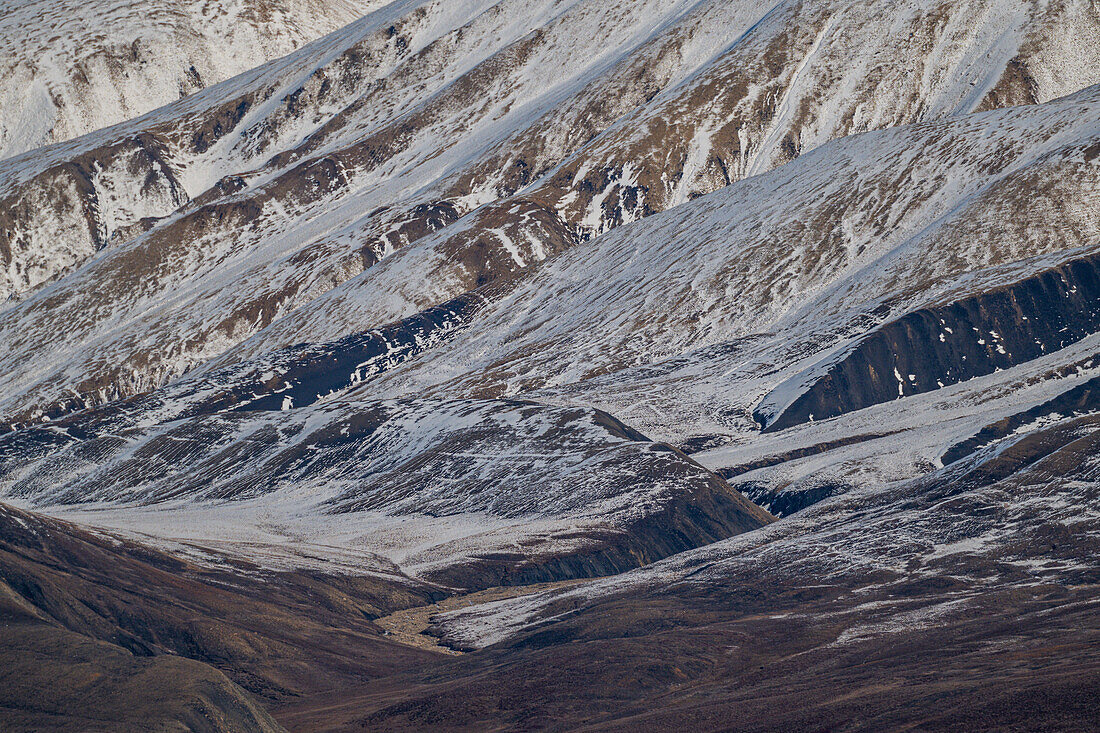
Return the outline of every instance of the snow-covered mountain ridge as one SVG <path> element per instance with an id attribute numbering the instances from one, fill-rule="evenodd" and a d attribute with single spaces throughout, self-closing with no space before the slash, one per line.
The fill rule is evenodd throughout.
<path id="1" fill-rule="evenodd" d="M 359 330 L 410 315 L 615 226 L 769 168 L 831 138 L 864 129 L 958 114 L 1000 103 L 993 90 L 1012 84 L 997 64 L 1025 63 L 1036 85 L 1026 101 L 1044 100 L 1085 86 L 1096 63 L 1088 43 L 1069 43 L 1062 29 L 1073 27 L 1073 39 L 1087 39 L 1092 17 L 1085 7 L 1002 6 L 995 3 L 953 4 L 946 25 L 938 7 L 914 3 L 911 15 L 884 14 L 876 3 L 561 3 L 512 0 L 466 7 L 462 15 L 445 3 L 389 6 L 290 56 L 134 122 L 0 164 L 0 185 L 7 193 L 0 207 L 11 292 L 23 293 L 78 267 L 43 296 L 65 326 L 50 330 L 34 295 L 9 304 L 0 329 L 36 321 L 35 339 L 53 353 L 36 355 L 35 386 L 13 369 L 19 404 L 2 408 L 9 421 L 46 409 L 75 390 L 84 404 L 147 390 L 223 351 L 441 226 L 449 236 L 420 251 L 423 285 L 392 298 L 392 306 L 345 321 L 346 330 Z M 922 49 L 927 78 L 904 95 L 893 94 L 913 83 L 913 50 L 869 29 L 902 21 Z M 123 296 L 92 306 L 86 276 Z M 166 288 L 188 305 L 156 316 Z M 794 28 L 818 28 L 818 44 L 788 38 Z M 91 345 L 114 366 L 96 369 L 86 349 Z M 879 61 L 852 65 L 853 48 Z M 176 322 L 180 312 L 195 314 L 197 322 Z M 716 177 L 699 168 L 699 161 L 724 174 Z"/>
<path id="2" fill-rule="evenodd" d="M 70 139 L 137 116 L 288 53 L 384 4 L 383 0 L 176 0 L 169 2 L 121 2 L 117 0 L 5 0 L 0 5 L 0 79 L 0 160 L 50 143 Z"/>
<path id="3" fill-rule="evenodd" d="M 755 0 L 403 0 L 386 3 L 293 51 L 134 118 L 0 161 L 0 502 L 0 544 L 0 647 L 16 661 L 1 677 L 0 715 L 73 720 L 79 668 L 92 670 L 109 697 L 163 667 L 125 658 L 190 657 L 175 698 L 154 678 L 134 703 L 176 723 L 190 705 L 220 729 L 466 729 L 1081 730 L 1097 719 L 1097 426 L 1100 419 L 1100 15 L 1094 2 Z M 26 707 L 28 683 L 58 677 L 41 710 Z M 242 31 L 228 14 L 204 38 Z M 131 4 L 111 5 L 141 32 Z M 113 650 L 88 662 L 85 643 Z"/>

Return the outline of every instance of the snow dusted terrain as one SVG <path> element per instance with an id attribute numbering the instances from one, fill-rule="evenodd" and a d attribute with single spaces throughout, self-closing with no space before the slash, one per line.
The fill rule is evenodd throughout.
<path id="1" fill-rule="evenodd" d="M 20 508 L 0 510 L 0 602 L 110 643 L 147 644 L 217 666 L 290 728 L 466 729 L 598 725 L 611 729 L 869 729 L 1080 729 L 1097 711 L 1097 421 L 1100 414 L 1100 14 L 1094 2 L 756 0 L 408 0 L 386 3 L 179 3 L 144 14 L 139 4 L 112 3 L 108 15 L 141 43 L 106 45 L 90 5 L 66 14 L 19 2 L 0 24 L 8 40 L 33 27 L 37 52 L 77 75 L 0 70 L 0 82 L 28 95 L 1 134 L 0 233 L 0 499 Z M 156 600 L 62 576 L 67 556 L 205 598 L 195 620 L 166 620 Z M 250 629 L 246 645 L 237 625 L 266 587 L 278 589 L 292 619 Z M 334 632 L 310 625 L 314 601 L 342 636 L 332 658 L 300 656 Z M 226 74 L 195 65 L 201 84 L 178 86 L 196 54 Z M 243 593 L 215 603 L 187 582 Z M 77 110 L 71 92 L 117 116 Z M 436 643 L 470 653 L 443 663 Z"/>
<path id="2" fill-rule="evenodd" d="M 332 400 L 287 412 L 246 410 L 194 417 L 146 429 L 56 424 L 34 431 L 7 434 L 0 471 L 11 498 L 41 504 L 123 505 L 123 510 L 95 512 L 95 524 L 123 522 L 149 534 L 149 519 L 171 540 L 295 545 L 299 543 L 365 553 L 368 567 L 383 555 L 406 571 L 459 585 L 479 586 L 510 577 L 531 582 L 626 569 L 640 562 L 768 523 L 770 516 L 727 487 L 723 481 L 667 446 L 652 443 L 600 412 L 511 401 L 424 401 L 346 402 Z M 676 533 L 649 547 L 653 535 L 664 536 L 674 525 Z M 233 520 L 218 519 L 219 512 L 230 512 Z"/>
<path id="3" fill-rule="evenodd" d="M 390 5 L 287 57 L 132 122 L 0 163 L 0 251 L 12 300 L 0 317 L 0 334 L 35 359 L 6 369 L 0 419 L 23 420 L 71 399 L 87 405 L 146 391 L 252 337 L 262 352 L 306 340 L 327 340 L 394 321 L 520 269 L 596 234 L 781 163 L 836 136 L 912 121 L 943 118 L 1013 101 L 1043 101 L 1082 88 L 1096 77 L 1096 16 L 1086 8 L 962 3 L 949 8 L 915 3 L 909 16 L 886 13 L 878 3 L 671 3 L 544 2 L 509 0 L 503 3 Z M 385 279 L 386 299 L 351 305 L 322 320 L 294 318 L 294 312 L 357 275 L 364 280 Z M 912 47 L 892 42 L 899 32 L 927 38 L 921 78 L 911 73 Z M 371 271 L 398 250 L 406 250 L 398 277 Z M 787 31 L 818 27 L 821 40 L 793 43 Z M 1028 94 L 1018 99 L 1014 71 L 1027 68 Z M 853 48 L 879 61 L 853 65 Z M 695 170 L 704 157 L 714 175 Z M 873 31 L 903 22 L 904 31 Z"/>
<path id="4" fill-rule="evenodd" d="M 718 445 L 697 458 L 782 514 L 850 486 L 888 483 L 920 475 L 941 463 L 944 452 L 996 421 L 1045 404 L 1100 373 L 1096 352 L 1096 247 L 1100 233 L 1094 207 L 1100 178 L 1098 87 L 1061 100 L 872 133 L 831 143 L 783 167 L 578 245 L 463 304 L 455 303 L 410 331 L 402 324 L 340 340 L 242 358 L 232 349 L 210 366 L 139 399 L 59 418 L 41 428 L 8 433 L 4 479 L 9 494 L 38 503 L 251 499 L 277 489 L 287 461 L 256 452 L 260 433 L 278 455 L 298 455 L 278 436 L 286 429 L 296 445 L 314 432 L 288 426 L 320 419 L 326 434 L 365 408 L 362 425 L 374 426 L 372 400 L 430 395 L 440 420 L 456 398 L 522 397 L 565 406 L 598 406 L 657 438 L 693 450 Z M 895 384 L 890 400 L 822 422 L 809 419 L 774 436 L 760 432 L 759 411 L 773 414 L 805 391 L 867 335 L 935 304 L 958 304 L 1068 265 L 1093 267 L 1080 285 L 1087 309 L 1077 306 L 1069 286 L 1042 303 L 1017 303 L 1009 327 L 1036 339 L 1057 331 L 1055 354 L 1016 357 L 1003 347 L 1000 321 L 943 321 L 933 338 L 951 348 L 927 368 L 936 388 L 896 400 L 915 391 L 894 359 L 930 360 L 920 343 L 903 344 L 876 369 Z M 361 482 L 380 469 L 345 466 L 308 440 L 317 456 L 294 481 L 306 505 L 278 504 L 296 523 L 344 503 L 374 510 L 390 505 L 371 496 L 401 482 L 384 471 L 375 489 Z M 276 324 L 303 323 L 296 340 L 332 336 L 345 307 L 387 303 L 391 287 L 408 288 L 402 260 L 420 257 L 418 245 L 405 248 Z M 529 479 L 506 478 L 515 467 L 502 451 L 474 484 L 462 484 L 445 514 L 485 514 L 472 487 L 502 484 L 522 493 L 547 470 L 532 459 Z M 601 517 L 614 526 L 614 511 L 578 503 L 530 505 L 519 515 L 562 518 Z M 950 374 L 966 366 L 965 344 L 955 343 L 954 325 L 977 351 L 1003 357 L 999 365 L 960 382 Z M 429 474 L 416 474 L 405 490 L 431 516 L 436 488 Z M 1060 298 L 1086 318 L 1070 341 L 1054 319 Z M 372 428 L 336 441 L 338 450 L 378 452 Z M 168 451 L 154 483 L 144 479 L 165 441 L 195 443 L 198 453 Z M 622 495 L 634 503 L 637 491 L 662 491 L 658 470 L 629 467 L 658 481 Z M 362 546 L 373 554 L 388 554 L 386 532 L 374 528 L 375 539 Z M 366 498 L 341 500 L 335 482 L 355 482 Z M 502 495 L 489 515 L 512 516 Z M 486 402 L 484 408 L 509 414 L 509 402 Z M 563 465 L 572 464 L 572 449 L 560 440 Z M 425 238 L 428 247 L 448 233 L 445 227 Z M 262 334 L 241 346 L 259 352 Z M 232 409 L 225 425 L 209 414 Z M 400 455 L 400 436 L 384 450 Z M 562 478 L 579 493 L 584 481 Z M 452 448 L 468 460 L 483 454 Z M 351 403 L 331 402 L 342 389 Z M 906 450 L 882 450 L 901 439 Z"/>
<path id="5" fill-rule="evenodd" d="M 384 4 L 383 0 L 173 0 L 166 2 L 107 0 L 4 0 L 0 5 L 0 108 L 5 112 L 0 124 L 0 160 L 54 142 L 66 140 L 137 116 L 288 53 Z"/>

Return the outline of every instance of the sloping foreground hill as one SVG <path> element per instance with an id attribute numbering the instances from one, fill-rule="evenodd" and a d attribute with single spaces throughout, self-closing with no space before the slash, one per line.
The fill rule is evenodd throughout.
<path id="1" fill-rule="evenodd" d="M 1090 730 L 1100 716 L 1100 517 L 1095 510 L 1100 496 L 1100 431 L 1096 414 L 1062 421 L 1013 439 L 1009 444 L 884 491 L 863 491 L 825 501 L 765 529 L 687 553 L 616 578 L 515 600 L 504 600 L 437 616 L 435 632 L 454 645 L 480 649 L 441 673 L 415 674 L 327 702 L 333 707 L 302 704 L 284 718 L 290 727 L 470 730 L 490 719 L 504 728 L 538 726 L 561 730 L 644 730 L 683 727 L 701 730 Z M 400 690 L 376 697 L 375 689 Z"/>
<path id="2" fill-rule="evenodd" d="M 395 574 L 345 576 L 322 573 L 265 572 L 254 566 L 221 561 L 198 565 L 117 538 L 91 533 L 70 524 L 0 505 L 0 724 L 5 730 L 139 731 L 158 730 L 225 731 L 282 731 L 263 706 L 310 692 L 411 667 L 433 655 L 384 642 L 372 620 L 392 610 L 437 597 L 440 593 Z"/>

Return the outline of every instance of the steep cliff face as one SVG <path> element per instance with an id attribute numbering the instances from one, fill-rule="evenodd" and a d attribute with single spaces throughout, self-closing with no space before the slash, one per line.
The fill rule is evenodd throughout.
<path id="1" fill-rule="evenodd" d="M 1040 272 L 1030 278 L 986 290 L 977 295 L 947 304 L 921 309 L 877 327 L 824 369 L 815 366 L 811 372 L 823 371 L 805 391 L 784 406 L 767 396 L 754 415 L 771 432 L 816 419 L 825 419 L 882 402 L 932 390 L 1005 369 L 1060 350 L 1100 330 L 1100 257 L 1094 254 Z"/>

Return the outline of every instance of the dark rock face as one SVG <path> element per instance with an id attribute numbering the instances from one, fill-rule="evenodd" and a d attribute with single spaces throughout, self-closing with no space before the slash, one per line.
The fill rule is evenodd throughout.
<path id="1" fill-rule="evenodd" d="M 881 326 L 862 339 L 797 398 L 776 412 L 770 394 L 753 414 L 768 433 L 814 420 L 824 419 L 902 397 L 918 394 L 1009 368 L 1063 348 L 1100 329 L 1100 255 L 1076 259 L 1023 280 L 945 305 L 920 309 Z"/>
<path id="2" fill-rule="evenodd" d="M 774 489 L 766 485 L 754 482 L 750 482 L 735 486 L 751 500 L 777 517 L 785 517 L 826 499 L 834 495 L 849 491 L 850 487 L 827 482 L 823 482 L 793 490 Z"/>
<path id="3" fill-rule="evenodd" d="M 22 450 L 24 459 L 35 444 L 54 445 L 66 443 L 65 435 L 82 440 L 103 430 L 120 430 L 151 410 L 168 408 L 177 419 L 231 410 L 279 410 L 307 406 L 328 395 L 366 381 L 439 344 L 462 329 L 498 292 L 489 287 L 469 292 L 396 323 L 365 332 L 354 333 L 331 342 L 295 345 L 197 377 L 180 380 L 155 392 L 87 409 L 83 399 L 75 397 L 44 414 L 53 421 L 48 429 L 17 424 L 0 425 L 0 463 Z M 3 434 L 19 431 L 19 435 L 5 439 Z"/>

